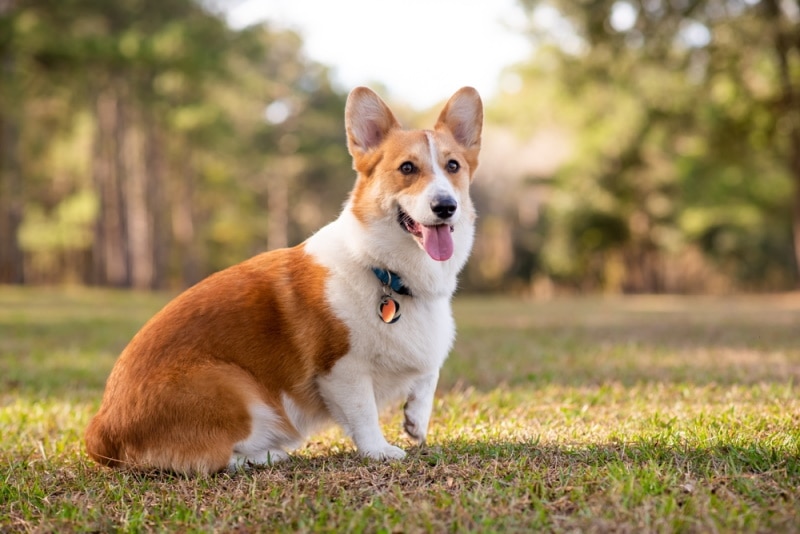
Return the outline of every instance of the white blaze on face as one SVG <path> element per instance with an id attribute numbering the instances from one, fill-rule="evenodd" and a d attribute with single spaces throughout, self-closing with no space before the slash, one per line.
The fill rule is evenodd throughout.
<path id="1" fill-rule="evenodd" d="M 454 253 L 453 228 L 462 213 L 455 190 L 445 171 L 441 166 L 439 160 L 440 155 L 432 133 L 425 132 L 428 143 L 431 171 L 423 176 L 427 182 L 423 189 L 411 194 L 406 194 L 400 201 L 403 211 L 412 219 L 405 222 L 406 228 L 417 240 L 418 244 L 436 261 L 445 261 L 450 259 Z M 455 209 L 443 216 L 433 210 L 437 207 L 441 208 L 443 203 Z"/>
<path id="2" fill-rule="evenodd" d="M 434 175 L 434 179 L 425 195 L 431 203 L 437 197 L 441 197 L 448 196 L 454 200 L 458 198 L 450 181 L 439 163 L 438 152 L 433 136 L 430 132 L 426 132 L 430 151 L 431 164 Z M 458 208 L 452 217 L 455 218 L 458 213 Z"/>
<path id="3" fill-rule="evenodd" d="M 430 152 L 430 161 L 433 174 L 433 179 L 415 204 L 418 217 L 411 215 L 420 222 L 419 227 L 421 245 L 431 258 L 437 261 L 446 261 L 452 256 L 454 249 L 452 234 L 452 225 L 458 217 L 459 213 L 457 208 L 451 217 L 444 221 L 433 211 L 433 205 L 445 199 L 450 199 L 457 204 L 455 192 L 451 183 L 439 163 L 437 148 L 432 133 L 426 133 Z"/>

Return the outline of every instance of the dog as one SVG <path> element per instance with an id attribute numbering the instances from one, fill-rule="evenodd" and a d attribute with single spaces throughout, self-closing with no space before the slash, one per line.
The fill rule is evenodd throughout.
<path id="1" fill-rule="evenodd" d="M 424 444 L 440 370 L 456 337 L 450 302 L 472 247 L 476 214 L 469 193 L 479 156 L 483 116 L 482 102 L 475 88 L 463 87 L 448 100 L 432 130 L 404 130 L 382 98 L 366 87 L 358 87 L 349 94 L 345 108 L 346 143 L 358 178 L 338 218 L 295 247 L 265 252 L 210 276 L 176 297 L 142 327 L 117 359 L 108 379 L 101 405 L 85 431 L 86 452 L 97 462 L 110 467 L 202 474 L 282 461 L 310 435 L 332 421 L 341 425 L 362 457 L 383 460 L 404 459 L 406 451 L 386 441 L 379 423 L 379 412 L 390 403 L 404 401 L 404 429 L 413 440 Z"/>

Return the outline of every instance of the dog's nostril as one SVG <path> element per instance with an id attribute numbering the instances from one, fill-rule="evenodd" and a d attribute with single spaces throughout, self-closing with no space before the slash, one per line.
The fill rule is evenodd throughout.
<path id="1" fill-rule="evenodd" d="M 441 219 L 448 219 L 454 214 L 457 208 L 457 202 L 451 197 L 437 197 L 431 204 L 432 211 Z"/>

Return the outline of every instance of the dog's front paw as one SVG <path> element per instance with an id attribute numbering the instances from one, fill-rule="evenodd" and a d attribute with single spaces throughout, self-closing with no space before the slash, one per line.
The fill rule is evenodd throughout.
<path id="1" fill-rule="evenodd" d="M 363 457 L 379 460 L 388 460 L 401 459 L 405 458 L 406 454 L 401 448 L 387 444 L 379 449 L 361 450 L 358 453 Z"/>

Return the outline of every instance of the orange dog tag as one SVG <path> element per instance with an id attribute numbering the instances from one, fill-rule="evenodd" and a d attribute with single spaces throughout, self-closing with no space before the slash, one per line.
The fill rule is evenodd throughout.
<path id="1" fill-rule="evenodd" d="M 384 296 L 381 300 L 379 307 L 379 314 L 384 323 L 388 324 L 392 324 L 400 318 L 399 308 L 399 303 L 394 299 L 388 296 Z"/>

